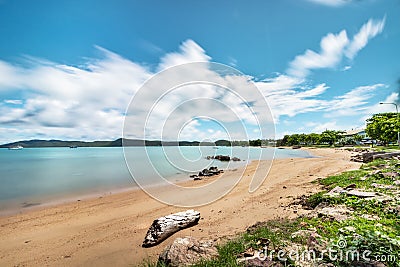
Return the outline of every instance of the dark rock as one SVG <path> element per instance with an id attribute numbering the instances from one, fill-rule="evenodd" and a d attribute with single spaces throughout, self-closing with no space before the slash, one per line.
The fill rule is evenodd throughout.
<path id="1" fill-rule="evenodd" d="M 250 248 L 245 251 L 243 255 L 245 256 L 243 257 L 250 257 L 254 256 L 254 249 L 250 247 Z"/>
<path id="2" fill-rule="evenodd" d="M 345 190 L 356 188 L 356 184 L 351 184 L 347 186 L 346 185 Z"/>
<path id="3" fill-rule="evenodd" d="M 187 236 L 188 237 L 179 238 L 175 239 L 173 243 L 170 246 L 166 247 L 159 257 L 159 261 L 164 263 L 170 266 L 188 266 L 192 265 L 201 260 L 209 260 L 218 255 L 217 248 L 213 245 L 213 241 L 209 240 L 199 240 L 193 237 Z"/>
<path id="4" fill-rule="evenodd" d="M 221 161 L 230 161 L 231 157 L 230 159 L 230 156 L 218 155 L 213 158 Z"/>
<path id="5" fill-rule="evenodd" d="M 201 176 L 199 177 L 204 176 L 212 176 L 213 175 L 208 169 L 204 169 L 200 172 L 199 172 L 198 176 Z"/>
<path id="6" fill-rule="evenodd" d="M 209 160 L 214 159 L 222 161 L 241 161 L 241 159 L 237 157 L 233 157 L 231 158 L 230 156 L 226 155 L 218 155 L 214 156 L 208 156 L 205 158 Z"/>
<path id="7" fill-rule="evenodd" d="M 221 173 L 223 173 L 223 171 L 222 170 L 218 170 L 218 168 L 216 167 L 211 167 L 208 169 L 204 169 L 200 172 L 199 172 L 198 176 L 210 176 L 217 175 Z"/>

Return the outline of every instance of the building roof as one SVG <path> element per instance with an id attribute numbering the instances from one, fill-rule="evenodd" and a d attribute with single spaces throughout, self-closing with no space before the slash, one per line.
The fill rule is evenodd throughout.
<path id="1" fill-rule="evenodd" d="M 353 130 L 349 130 L 344 133 L 345 136 L 350 136 L 363 133 L 364 135 L 365 133 L 365 129 L 353 129 L 355 130 L 351 129 Z"/>

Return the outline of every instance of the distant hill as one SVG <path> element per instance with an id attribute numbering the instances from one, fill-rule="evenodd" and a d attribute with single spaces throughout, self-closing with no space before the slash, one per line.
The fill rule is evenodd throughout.
<path id="1" fill-rule="evenodd" d="M 147 140 L 125 139 L 120 138 L 113 141 L 94 141 L 90 142 L 82 141 L 73 141 L 51 140 L 29 140 L 19 141 L 11 143 L 0 145 L 0 148 L 6 148 L 20 146 L 26 148 L 49 147 L 121 147 L 122 145 L 127 146 L 178 146 L 215 146 L 217 143 L 209 142 L 187 141 L 167 141 L 151 140 Z M 225 140 L 220 140 L 216 142 L 224 143 L 224 145 L 231 143 Z"/>

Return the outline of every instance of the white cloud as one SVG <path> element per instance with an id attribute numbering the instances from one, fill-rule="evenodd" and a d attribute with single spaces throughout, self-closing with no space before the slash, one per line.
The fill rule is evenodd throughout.
<path id="1" fill-rule="evenodd" d="M 346 31 L 342 30 L 339 34 L 334 34 L 330 33 L 323 38 L 322 39 L 320 44 L 321 50 L 319 54 L 311 50 L 308 50 L 302 55 L 297 56 L 289 65 L 288 73 L 296 77 L 304 77 L 308 75 L 311 70 L 315 69 L 328 68 L 332 68 L 336 66 L 341 60 L 343 55 L 343 50 L 349 42 L 347 36 Z"/>
<path id="2" fill-rule="evenodd" d="M 310 132 L 320 133 L 328 129 L 329 130 L 342 130 L 344 129 L 340 126 L 338 126 L 336 121 L 329 121 L 331 122 L 319 123 L 318 123 L 312 126 L 313 127 Z"/>
<path id="3" fill-rule="evenodd" d="M 192 62 L 207 62 L 212 58 L 206 54 L 204 49 L 195 42 L 189 39 L 181 44 L 179 52 L 173 52 L 168 54 L 161 58 L 161 62 L 160 62 L 158 70 L 160 71 L 170 67 L 179 65 Z"/>
<path id="4" fill-rule="evenodd" d="M 385 18 L 378 20 L 371 19 L 360 28 L 359 32 L 355 35 L 351 41 L 348 39 L 346 31 L 344 30 L 337 34 L 330 33 L 321 39 L 320 48 L 320 53 L 308 49 L 304 54 L 296 56 L 293 61 L 289 63 L 289 67 L 287 73 L 292 76 L 300 78 L 303 78 L 309 75 L 311 71 L 316 69 L 335 68 L 341 63 L 344 56 L 352 61 L 358 52 L 366 46 L 369 40 L 370 40 L 382 32 L 385 24 Z M 341 69 L 347 70 L 352 67 L 348 65 Z"/>
<path id="5" fill-rule="evenodd" d="M 324 117 L 333 117 L 354 116 L 362 114 L 370 100 L 374 96 L 374 92 L 378 89 L 386 86 L 383 84 L 374 84 L 376 85 L 362 86 L 358 87 L 348 92 L 343 95 L 335 97 L 331 102 L 330 100 L 329 108 L 325 109 L 328 113 Z"/>
<path id="6" fill-rule="evenodd" d="M 327 101 L 316 98 L 322 94 L 329 88 L 324 84 L 320 84 L 314 87 L 305 86 L 303 80 L 284 75 L 279 75 L 278 77 L 258 82 L 256 82 L 257 87 L 259 88 L 266 98 L 270 106 L 274 116 L 275 121 L 278 122 L 280 117 L 284 115 L 292 117 L 298 114 L 323 110 L 328 105 Z"/>
<path id="7" fill-rule="evenodd" d="M 365 47 L 370 39 L 374 38 L 374 37 L 382 32 L 384 28 L 386 18 L 384 17 L 383 19 L 379 20 L 370 19 L 367 23 L 362 26 L 360 30 L 353 38 L 346 50 L 345 53 L 348 58 L 353 59 L 361 49 Z"/>
<path id="8" fill-rule="evenodd" d="M 380 102 L 387 103 L 396 103 L 400 100 L 399 95 L 398 93 L 392 93 L 384 99 L 378 101 L 373 105 L 368 106 L 363 113 L 367 115 L 362 119 L 365 120 L 366 118 L 370 118 L 373 114 L 389 112 L 395 112 L 396 110 L 394 105 L 388 104 L 379 104 Z"/>
<path id="9" fill-rule="evenodd" d="M 307 0 L 310 2 L 317 4 L 333 7 L 338 7 L 343 6 L 352 2 L 352 0 Z"/>
<path id="10" fill-rule="evenodd" d="M 399 95 L 398 93 L 392 93 L 389 95 L 384 99 L 378 100 L 377 98 L 377 102 L 373 104 L 368 106 L 362 111 L 362 115 L 360 118 L 360 122 L 365 123 L 367 119 L 372 117 L 374 114 L 390 112 L 395 112 L 396 110 L 394 105 L 386 104 L 383 105 L 379 104 L 380 102 L 389 103 L 396 103 L 400 100 Z"/>
<path id="11" fill-rule="evenodd" d="M 9 104 L 16 105 L 20 105 L 24 102 L 22 100 L 18 99 L 7 99 L 3 101 L 5 102 L 3 103 Z"/>
<path id="12" fill-rule="evenodd" d="M 0 90 L 9 94 L 28 91 L 29 98 L 22 100 L 3 101 L 7 103 L 18 104 L 17 108 L 0 104 L 0 123 L 10 129 L 10 136 L 13 129 L 18 131 L 21 136 L 24 131 L 27 139 L 40 137 L 47 138 L 61 138 L 90 140 L 104 138 L 108 139 L 120 137 L 122 130 L 123 114 L 131 96 L 137 89 L 150 75 L 149 71 L 145 68 L 103 48 L 97 47 L 103 53 L 103 58 L 88 61 L 86 65 L 81 67 L 62 65 L 44 60 L 38 60 L 31 58 L 29 64 L 16 66 L 0 60 L 0 67 L 7 72 L 0 72 Z M 12 135 L 7 139 L 13 139 Z"/>
<path id="13" fill-rule="evenodd" d="M 175 140 L 179 138 L 197 139 L 205 137 L 218 138 L 226 137 L 226 132 L 219 130 L 211 133 L 200 125 L 191 124 L 181 133 L 176 132 L 186 123 L 197 116 L 208 116 L 228 125 L 231 136 L 246 138 L 246 130 L 241 127 L 241 123 L 257 125 L 259 119 L 271 122 L 272 118 L 265 109 L 264 97 L 254 86 L 248 77 L 234 73 L 227 75 L 210 69 L 208 63 L 197 65 L 192 68 L 172 70 L 172 75 L 163 76 L 164 71 L 156 76 L 161 78 L 155 80 L 143 88 L 143 83 L 156 74 L 140 64 L 131 61 L 101 47 L 96 47 L 102 54 L 101 58 L 88 60 L 84 66 L 63 65 L 45 60 L 30 58 L 29 64 L 16 66 L 4 61 L 0 61 L 0 68 L 5 71 L 0 73 L 0 90 L 8 94 L 19 94 L 29 91 L 29 97 L 20 101 L 10 99 L 0 102 L 0 123 L 10 130 L 8 136 L 2 138 L 10 140 L 15 139 L 15 132 L 24 139 L 41 138 L 46 139 L 53 138 L 90 140 L 101 139 L 112 139 L 121 137 L 127 107 L 133 95 L 140 97 L 140 102 L 130 107 L 127 118 L 131 137 L 143 138 L 143 129 L 147 130 L 145 138 L 162 138 Z M 161 58 L 157 71 L 184 63 L 211 60 L 201 47 L 192 40 L 188 40 L 181 45 L 178 52 L 170 53 Z M 220 86 L 211 85 L 206 83 L 194 83 L 178 87 L 164 95 L 162 90 L 172 88 L 176 84 L 183 84 L 194 81 L 212 81 Z M 138 122 L 146 122 L 146 128 Z"/>
<path id="14" fill-rule="evenodd" d="M 348 65 L 344 67 L 343 66 L 343 71 L 346 71 L 351 69 L 352 67 Z"/>
<path id="15" fill-rule="evenodd" d="M 331 113 L 337 116 L 347 116 L 353 112 L 366 113 L 368 109 L 367 105 L 375 90 L 385 85 L 380 84 L 358 87 L 343 95 L 338 95 L 330 100 L 322 97 L 329 88 L 327 84 L 312 85 L 305 77 L 312 69 L 320 68 L 335 67 L 342 56 L 348 41 L 346 33 L 343 31 L 337 35 L 329 34 L 322 39 L 320 54 L 309 50 L 290 63 L 290 74 L 279 74 L 275 77 L 253 82 L 253 78 L 235 72 L 222 74 L 208 66 L 211 58 L 198 44 L 191 40 L 184 41 L 178 51 L 167 54 L 161 58 L 157 71 L 168 69 L 157 75 L 158 79 L 151 79 L 156 73 L 142 65 L 126 59 L 117 54 L 103 48 L 96 47 L 103 54 L 101 58 L 88 60 L 84 66 L 64 65 L 40 59 L 30 58 L 30 62 L 26 66 L 0 61 L 0 92 L 10 95 L 29 92 L 29 99 L 14 99 L 10 97 L 0 102 L 0 143 L 12 140 L 39 138 L 46 139 L 55 138 L 93 140 L 98 139 L 113 139 L 121 137 L 124 120 L 128 117 L 129 137 L 140 138 L 146 129 L 146 138 L 179 140 L 188 139 L 204 140 L 228 138 L 227 131 L 233 139 L 244 139 L 255 133 L 265 137 L 265 129 L 261 129 L 260 133 L 252 128 L 248 130 L 243 124 L 254 126 L 260 124 L 271 133 L 274 129 L 269 109 L 273 110 L 273 118 L 278 122 L 282 116 L 294 117 L 299 114 L 311 112 Z M 214 129 L 201 125 L 196 118 L 201 116 L 223 122 L 227 130 Z M 169 67 L 185 63 L 200 61 L 207 63 L 183 69 Z M 140 102 L 126 110 L 133 94 L 140 98 Z M 338 126 L 332 125 L 315 125 L 314 129 L 323 127 L 332 128 Z M 177 84 L 186 84 L 166 93 L 165 88 L 171 89 Z M 214 84 L 200 83 L 211 80 Z M 138 122 L 146 122 L 146 127 Z M 145 80 L 148 87 L 143 87 Z"/>

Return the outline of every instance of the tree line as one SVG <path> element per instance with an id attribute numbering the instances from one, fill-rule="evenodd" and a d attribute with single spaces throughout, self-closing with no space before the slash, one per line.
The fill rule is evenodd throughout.
<path id="1" fill-rule="evenodd" d="M 283 139 L 277 140 L 277 146 L 313 145 L 327 145 L 331 146 L 336 145 L 340 146 L 347 145 L 354 145 L 359 143 L 363 138 L 361 135 L 346 136 L 343 131 L 327 130 L 319 134 L 318 133 L 285 135 Z M 398 132 L 400 129 L 400 121 L 397 113 L 392 112 L 390 113 L 381 113 L 373 115 L 372 117 L 366 120 L 366 133 L 368 137 L 383 145 L 396 144 L 398 137 Z"/>
<path id="2" fill-rule="evenodd" d="M 317 145 L 327 145 L 331 146 L 336 145 L 353 145 L 362 140 L 362 136 L 358 135 L 353 136 L 349 137 L 345 136 L 343 131 L 327 130 L 319 134 L 317 133 L 304 134 L 306 133 L 298 134 L 286 135 L 281 139 L 277 141 L 277 146 L 289 146 L 304 145 L 308 146 Z"/>

